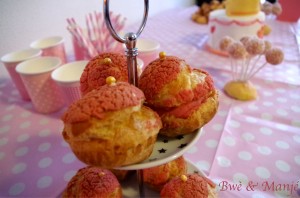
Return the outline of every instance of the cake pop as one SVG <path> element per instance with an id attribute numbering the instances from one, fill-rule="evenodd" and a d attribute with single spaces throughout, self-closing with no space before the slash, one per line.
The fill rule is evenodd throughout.
<path id="1" fill-rule="evenodd" d="M 243 37 L 238 41 L 232 41 L 226 36 L 225 38 L 221 40 L 220 45 L 226 46 L 222 48 L 228 53 L 231 60 L 232 81 L 228 82 L 224 87 L 225 92 L 230 96 L 236 99 L 241 100 L 252 100 L 257 98 L 257 92 L 254 86 L 249 80 L 260 71 L 264 67 L 268 64 L 277 65 L 281 63 L 284 59 L 284 55 L 281 49 L 277 48 L 273 48 L 271 43 L 269 41 L 260 39 L 255 37 Z M 265 58 L 266 62 L 260 65 L 259 66 L 259 61 L 263 55 Z M 228 46 L 224 44 L 230 43 Z"/>

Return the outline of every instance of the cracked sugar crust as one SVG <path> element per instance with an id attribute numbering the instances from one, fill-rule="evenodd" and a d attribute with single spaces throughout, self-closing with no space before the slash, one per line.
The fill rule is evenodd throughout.
<path id="1" fill-rule="evenodd" d="M 177 177 L 173 179 L 164 186 L 161 192 L 161 197 L 189 197 L 206 198 L 208 197 L 209 191 L 208 186 L 215 188 L 215 184 L 208 179 L 201 176 L 195 173 L 194 174 L 186 175 L 187 176 L 187 180 L 183 180 L 181 177 Z"/>
<path id="2" fill-rule="evenodd" d="M 181 106 L 182 104 L 203 98 L 205 99 L 214 88 L 213 81 L 210 75 L 206 72 L 202 70 L 198 69 L 193 69 L 183 60 L 173 56 L 167 56 L 163 58 L 157 59 L 147 66 L 143 72 L 139 80 L 139 86 L 143 91 L 145 95 L 147 103 L 154 107 L 158 107 L 169 108 Z"/>
<path id="3" fill-rule="evenodd" d="M 151 98 L 162 90 L 164 86 L 177 78 L 177 77 L 184 67 L 186 67 L 185 61 L 181 59 L 174 56 L 166 56 L 165 58 L 161 59 L 157 59 L 148 65 L 143 72 L 140 78 L 139 82 L 139 86 L 144 92 L 147 98 Z M 188 67 L 189 71 L 190 70 L 192 69 Z"/>
<path id="4" fill-rule="evenodd" d="M 108 170 L 102 168 L 89 166 L 78 170 L 78 171 L 75 176 L 73 176 L 63 194 L 63 197 L 71 197 L 75 196 L 84 197 L 94 197 L 99 195 L 100 194 L 104 196 L 104 195 L 108 197 L 115 194 L 121 194 L 117 192 L 121 190 L 121 188 L 120 184 L 115 176 Z"/>
<path id="5" fill-rule="evenodd" d="M 91 117 L 95 117 L 99 119 L 103 119 L 106 112 L 115 111 L 128 107 L 142 105 L 145 99 L 145 97 L 142 91 L 136 87 L 124 82 L 120 82 L 112 85 L 105 85 L 98 88 L 90 92 L 70 106 L 61 119 L 66 123 L 73 123 L 87 121 Z"/>
<path id="6" fill-rule="evenodd" d="M 105 80 L 108 76 L 112 76 L 116 78 L 117 81 L 121 81 L 126 82 L 128 81 L 127 66 L 127 60 L 125 55 L 118 53 L 106 52 L 108 53 L 103 53 L 98 55 L 89 61 L 82 74 L 80 80 L 80 87 L 81 91 L 84 95 L 94 89 L 106 84 Z M 112 61 L 109 63 L 104 61 L 105 58 L 108 58 Z"/>

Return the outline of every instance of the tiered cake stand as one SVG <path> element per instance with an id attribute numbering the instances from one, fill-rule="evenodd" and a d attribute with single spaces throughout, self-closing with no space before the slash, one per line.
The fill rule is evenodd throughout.
<path id="1" fill-rule="evenodd" d="M 175 138 L 168 138 L 159 136 L 154 146 L 153 152 L 149 158 L 140 163 L 121 167 L 116 167 L 116 169 L 129 170 L 136 170 L 137 175 L 137 179 L 139 187 L 139 194 L 141 198 L 145 197 L 145 194 L 143 182 L 143 173 L 141 170 L 143 169 L 161 165 L 173 160 L 174 160 L 182 155 L 191 147 L 196 143 L 202 133 L 201 134 L 202 129 L 200 129 L 191 134 L 179 136 Z M 138 55 L 138 50 L 136 47 L 136 40 L 144 29 L 147 20 L 149 7 L 149 0 L 144 0 L 144 11 L 143 20 L 141 25 L 136 33 L 129 32 L 123 37 L 119 36 L 114 29 L 110 19 L 109 0 L 104 0 L 103 10 L 107 27 L 113 37 L 118 41 L 125 44 L 126 47 L 125 52 L 126 57 L 127 55 L 128 75 L 129 83 L 130 83 L 136 86 L 138 85 L 137 62 L 136 56 Z"/>

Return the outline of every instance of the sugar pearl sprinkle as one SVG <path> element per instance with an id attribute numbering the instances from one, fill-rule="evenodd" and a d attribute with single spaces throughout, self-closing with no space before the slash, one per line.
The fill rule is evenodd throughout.
<path id="1" fill-rule="evenodd" d="M 166 57 L 166 52 L 163 51 L 159 53 L 159 58 L 161 59 L 165 59 Z"/>
<path id="2" fill-rule="evenodd" d="M 186 175 L 181 175 L 181 177 L 180 177 L 183 182 L 186 182 L 188 179 Z"/>
<path id="3" fill-rule="evenodd" d="M 111 64 L 112 62 L 113 61 L 109 58 L 104 58 L 102 62 L 105 64 Z"/>
<path id="4" fill-rule="evenodd" d="M 273 48 L 269 50 L 268 50 L 265 55 L 266 59 L 267 62 L 273 65 L 277 65 L 281 63 L 283 61 L 284 57 L 284 55 L 281 49 L 277 48 Z"/>
<path id="5" fill-rule="evenodd" d="M 115 85 L 116 81 L 116 79 L 112 76 L 110 76 L 106 78 L 106 84 L 111 85 Z"/>

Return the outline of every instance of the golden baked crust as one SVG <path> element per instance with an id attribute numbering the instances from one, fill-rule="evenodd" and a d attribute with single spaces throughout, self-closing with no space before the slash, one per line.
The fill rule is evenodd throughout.
<path id="1" fill-rule="evenodd" d="M 180 157 L 165 164 L 158 166 L 146 169 L 143 169 L 143 179 L 146 185 L 150 186 L 153 189 L 159 192 L 167 182 L 168 182 L 175 177 L 178 176 L 182 175 L 187 173 L 187 168 L 186 163 L 182 155 L 181 157 Z"/>
<path id="2" fill-rule="evenodd" d="M 179 59 L 176 63 L 169 57 L 170 61 L 167 56 L 165 62 L 171 62 L 172 68 L 183 68 L 178 70 L 174 69 L 169 70 L 166 64 L 165 75 L 176 73 L 176 78 L 174 77 L 170 80 L 162 79 L 160 83 L 166 83 L 162 86 L 161 84 L 157 90 L 156 89 L 157 94 L 150 97 L 145 94 L 146 100 L 150 107 L 157 111 L 161 118 L 164 127 L 161 129 L 160 134 L 165 136 L 172 137 L 191 133 L 203 126 L 213 118 L 217 111 L 218 105 L 218 94 L 213 84 L 213 80 L 207 72 L 199 69 L 193 69 L 189 70 L 185 62 Z M 154 79 L 157 78 L 156 75 L 163 76 L 159 73 L 146 71 L 150 69 L 147 67 L 145 70 L 144 78 L 147 78 L 142 81 L 141 88 L 143 91 L 154 90 L 154 86 L 152 85 L 150 80 L 148 81 L 149 85 L 144 85 L 144 81 L 154 75 Z M 149 68 L 153 67 L 159 70 L 159 63 L 157 62 L 156 64 L 152 63 L 149 65 L 154 64 Z M 183 64 L 186 66 L 179 66 Z M 152 73 L 152 75 L 146 73 Z"/>
<path id="3" fill-rule="evenodd" d="M 120 184 L 115 176 L 108 170 L 97 167 L 93 167 L 89 166 L 81 169 L 72 177 L 63 193 L 62 197 L 65 198 L 122 198 L 122 189 Z"/>
<path id="4" fill-rule="evenodd" d="M 84 122 L 70 123 L 65 123 L 63 134 L 64 139 L 69 143 L 72 150 L 79 160 L 80 160 L 87 164 L 94 165 L 106 168 L 112 168 L 136 163 L 144 160 L 149 157 L 152 152 L 154 144 L 156 140 L 158 132 L 162 125 L 159 116 L 152 109 L 142 106 L 133 106 L 117 111 L 107 112 L 105 117 L 100 120 L 98 118 L 92 117 Z"/>
<path id="5" fill-rule="evenodd" d="M 143 106 L 144 96 L 143 92 L 136 87 L 125 82 L 111 82 L 88 93 L 71 105 L 65 113 L 62 118 L 64 122 L 64 128 L 62 133 L 64 138 L 69 144 L 77 158 L 87 164 L 111 169 L 117 167 L 136 163 L 144 160 L 152 154 L 153 147 L 162 124 L 158 114 L 149 108 Z"/>
<path id="6" fill-rule="evenodd" d="M 184 105 L 185 107 L 191 105 L 193 110 L 188 111 L 187 114 L 181 114 L 180 116 L 172 113 L 172 111 L 163 113 L 160 116 L 163 123 L 163 127 L 158 134 L 170 137 L 174 137 L 180 135 L 189 134 L 202 127 L 212 119 L 216 113 L 218 108 L 218 91 L 214 90 L 208 98 L 203 102 L 200 100 L 192 102 L 186 105 Z"/>

